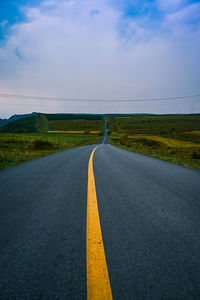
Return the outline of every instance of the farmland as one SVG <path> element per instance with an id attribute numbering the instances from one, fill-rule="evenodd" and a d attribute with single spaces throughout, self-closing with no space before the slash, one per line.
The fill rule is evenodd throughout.
<path id="1" fill-rule="evenodd" d="M 0 134 L 0 170 L 17 164 L 23 162 L 56 152 L 63 150 L 80 146 L 85 145 L 96 143 L 100 139 L 99 134 L 82 134 L 74 133 L 70 134 L 58 133 L 6 133 Z"/>
<path id="2" fill-rule="evenodd" d="M 109 118 L 109 122 L 110 142 L 114 145 L 119 146 L 128 150 L 150 156 L 180 164 L 189 167 L 200 169 L 200 115 L 169 115 L 167 116 L 143 116 L 121 117 L 113 117 Z"/>

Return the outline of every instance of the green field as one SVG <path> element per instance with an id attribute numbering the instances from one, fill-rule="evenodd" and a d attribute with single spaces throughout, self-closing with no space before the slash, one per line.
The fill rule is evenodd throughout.
<path id="1" fill-rule="evenodd" d="M 0 169 L 15 165 L 22 162 L 33 159 L 55 152 L 79 146 L 92 144 L 98 141 L 103 132 L 104 126 L 104 118 L 100 116 L 94 115 L 59 114 L 45 114 L 37 113 L 34 115 L 28 116 L 9 123 L 7 125 L 0 127 Z M 54 132 L 48 132 L 50 131 L 56 131 Z"/>
<path id="2" fill-rule="evenodd" d="M 25 161 L 34 159 L 55 152 L 79 146 L 92 144 L 97 142 L 100 138 L 99 134 L 82 134 L 48 133 L 0 133 L 0 170 L 17 164 Z"/>
<path id="3" fill-rule="evenodd" d="M 189 167 L 200 169 L 200 115 L 167 115 L 165 116 L 152 116 L 110 117 L 108 122 L 110 138 L 111 143 L 131 151 L 173 162 Z"/>
<path id="4" fill-rule="evenodd" d="M 102 132 L 104 127 L 104 122 L 103 124 L 102 120 L 87 120 L 87 122 L 84 121 L 86 120 L 52 120 L 54 121 L 49 121 L 50 124 L 49 129 L 53 131 L 59 130 L 70 131 L 79 131 L 77 130 L 84 131 L 93 131 L 97 130 Z"/>
<path id="5" fill-rule="evenodd" d="M 46 116 L 49 123 L 49 130 L 52 131 L 83 131 L 87 132 L 94 131 L 98 131 L 103 132 L 104 126 L 104 120 L 105 119 L 100 116 L 90 115 L 69 115 L 63 114 L 65 115 L 53 114 L 47 114 Z"/>

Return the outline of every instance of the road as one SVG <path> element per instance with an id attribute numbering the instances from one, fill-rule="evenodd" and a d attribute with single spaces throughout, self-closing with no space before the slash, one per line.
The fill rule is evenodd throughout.
<path id="1" fill-rule="evenodd" d="M 200 172 L 173 164 L 120 149 L 109 144 L 106 134 L 101 140 L 104 144 L 85 146 L 57 153 L 4 170 L 0 172 L 0 299 L 87 299 L 87 274 L 86 247 L 87 208 L 88 192 L 87 187 L 89 183 L 88 163 L 92 152 L 96 147 L 93 158 L 93 168 L 95 181 L 101 231 L 103 239 L 102 243 L 97 243 L 104 246 L 106 259 L 113 299 L 150 299 L 167 300 L 200 299 Z"/>

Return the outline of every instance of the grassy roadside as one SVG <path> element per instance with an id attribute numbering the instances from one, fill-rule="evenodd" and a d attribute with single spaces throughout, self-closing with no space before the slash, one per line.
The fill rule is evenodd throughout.
<path id="1" fill-rule="evenodd" d="M 118 146 L 131 151 L 157 158 L 200 170 L 200 116 L 179 116 L 175 117 L 165 116 L 160 116 L 158 117 L 145 117 L 116 118 L 112 118 L 110 125 L 110 140 L 111 144 Z"/>
<path id="2" fill-rule="evenodd" d="M 2 133 L 0 136 L 0 170 L 17 164 L 56 152 L 71 148 L 95 143 L 99 140 L 100 136 L 96 134 L 65 133 Z"/>

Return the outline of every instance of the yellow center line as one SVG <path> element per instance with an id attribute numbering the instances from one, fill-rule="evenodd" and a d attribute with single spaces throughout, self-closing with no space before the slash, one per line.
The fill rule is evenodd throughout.
<path id="1" fill-rule="evenodd" d="M 94 174 L 93 167 L 93 158 L 95 150 L 100 146 L 97 146 L 92 152 L 89 160 L 88 171 L 88 182 L 87 205 L 87 232 L 86 241 L 87 263 L 87 299 L 90 300 L 101 300 L 107 299 L 112 300 L 112 294 L 108 272 L 105 254 L 101 229 L 98 208 L 96 191 Z"/>

